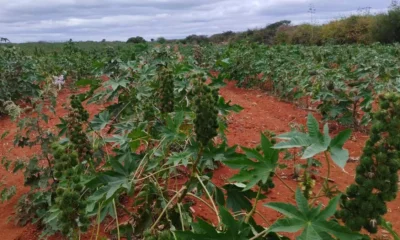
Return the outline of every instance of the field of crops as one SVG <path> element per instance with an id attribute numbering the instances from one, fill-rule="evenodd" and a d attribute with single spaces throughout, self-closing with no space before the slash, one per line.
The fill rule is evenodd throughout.
<path id="1" fill-rule="evenodd" d="M 95 43 L 80 45 L 71 41 L 64 44 L 48 44 L 10 45 L 0 48 L 0 121 L 2 178 L 0 185 L 0 235 L 7 239 L 193 239 L 400 239 L 396 232 L 400 230 L 398 187 L 398 172 L 400 165 L 400 45 L 385 45 L 269 46 L 242 42 L 226 45 L 208 45 Z"/>

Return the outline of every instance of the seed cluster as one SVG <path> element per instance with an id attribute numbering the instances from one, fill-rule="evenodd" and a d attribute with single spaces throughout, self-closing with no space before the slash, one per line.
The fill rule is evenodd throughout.
<path id="1" fill-rule="evenodd" d="M 218 111 L 216 105 L 218 98 L 218 90 L 216 89 L 213 90 L 208 86 L 201 81 L 197 81 L 193 93 L 195 97 L 194 105 L 196 115 L 195 122 L 195 131 L 198 141 L 204 145 L 207 145 L 209 141 L 217 135 L 218 123 Z"/>
<path id="2" fill-rule="evenodd" d="M 312 191 L 312 190 L 315 186 L 315 180 L 311 177 L 309 172 L 307 171 L 305 171 L 303 175 L 303 179 L 302 180 L 299 184 L 304 196 L 309 200 L 313 192 Z"/>
<path id="3" fill-rule="evenodd" d="M 337 217 L 342 219 L 348 227 L 355 231 L 359 231 L 363 227 L 371 233 L 377 233 L 377 226 L 382 222 L 382 217 L 387 211 L 386 202 L 395 199 L 398 191 L 398 177 L 397 173 L 400 165 L 400 138 L 397 131 L 400 127 L 400 96 L 393 93 L 387 93 L 379 96 L 380 100 L 380 110 L 373 114 L 373 122 L 370 134 L 370 139 L 367 141 L 361 157 L 359 167 L 357 165 L 355 183 L 347 188 L 346 195 L 342 196 L 341 209 L 336 214 Z"/>
<path id="4" fill-rule="evenodd" d="M 87 121 L 89 117 L 88 113 L 83 107 L 79 99 L 72 95 L 71 100 L 71 109 L 68 116 L 68 128 L 67 135 L 69 136 L 70 140 L 75 146 L 78 153 L 79 161 L 81 162 L 87 160 L 92 156 L 93 152 L 89 140 L 84 132 L 83 133 L 82 123 Z"/>
<path id="5" fill-rule="evenodd" d="M 158 78 L 161 84 L 160 91 L 161 91 L 160 95 L 161 101 L 161 112 L 164 113 L 169 113 L 174 111 L 174 81 L 172 71 L 168 68 L 164 66 L 161 66 L 158 75 L 159 73 Z"/>
<path id="6" fill-rule="evenodd" d="M 85 212 L 86 206 L 86 201 L 80 196 L 85 187 L 81 183 L 82 165 L 78 164 L 78 153 L 72 149 L 71 146 L 62 146 L 59 144 L 55 143 L 51 145 L 55 162 L 55 176 L 60 182 L 56 191 L 55 203 L 61 211 L 59 220 L 60 220 L 62 228 L 62 234 L 67 235 L 79 228 L 81 232 L 87 231 L 90 221 Z"/>

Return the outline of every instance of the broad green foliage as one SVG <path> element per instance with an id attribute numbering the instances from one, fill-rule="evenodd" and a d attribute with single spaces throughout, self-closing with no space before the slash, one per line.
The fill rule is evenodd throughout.
<path id="1" fill-rule="evenodd" d="M 328 124 L 325 124 L 323 128 L 323 133 L 320 132 L 318 122 L 310 113 L 307 121 L 308 133 L 296 132 L 298 131 L 283 134 L 276 137 L 279 139 L 288 140 L 279 143 L 274 146 L 275 149 L 296 148 L 305 148 L 305 149 L 301 158 L 306 159 L 311 158 L 318 154 L 326 151 L 330 153 L 333 161 L 340 167 L 343 169 L 349 157 L 348 150 L 343 149 L 343 144 L 347 141 L 351 134 L 351 130 L 345 130 L 339 133 L 335 138 L 331 139 L 329 132 Z"/>
<path id="2" fill-rule="evenodd" d="M 219 88 L 225 85 L 224 79 L 236 78 L 241 86 L 257 86 L 261 83 L 272 83 L 270 91 L 286 99 L 297 99 L 308 96 L 317 102 L 325 120 L 336 119 L 343 123 L 359 125 L 359 108 L 364 111 L 363 124 L 368 122 L 374 94 L 398 88 L 398 46 L 343 47 L 331 46 L 322 48 L 293 46 L 268 47 L 242 44 L 225 46 L 202 45 L 198 46 L 167 45 L 152 47 L 147 43 L 109 46 L 93 49 L 82 48 L 70 40 L 60 49 L 51 53 L 36 48 L 32 57 L 23 57 L 23 62 L 36 65 L 23 72 L 23 80 L 35 76 L 28 82 L 38 88 L 38 92 L 29 96 L 29 109 L 12 105 L 18 128 L 14 141 L 15 147 L 34 147 L 39 151 L 30 159 L 1 159 L 2 166 L 14 173 L 23 170 L 25 185 L 31 189 L 18 203 L 16 220 L 18 224 L 36 223 L 43 229 L 42 237 L 61 233 L 66 239 L 81 239 L 83 231 L 93 239 L 101 239 L 97 229 L 105 229 L 110 238 L 155 240 L 180 239 L 285 239 L 276 232 L 299 232 L 299 239 L 369 239 L 351 230 L 355 230 L 344 217 L 346 225 L 335 219 L 334 214 L 341 197 L 342 203 L 356 201 L 358 206 L 369 206 L 369 201 L 357 200 L 358 196 L 343 195 L 328 183 L 331 160 L 343 169 L 349 155 L 343 147 L 352 131 L 346 130 L 331 138 L 326 124 L 321 133 L 318 121 L 312 115 L 308 116 L 307 131 L 294 131 L 277 136 L 267 131 L 261 134 L 260 144 L 254 148 L 229 146 L 226 137 L 228 115 L 243 110 L 240 106 L 231 104 L 219 95 Z M 297 148 L 292 157 L 300 156 L 307 160 L 296 165 L 301 166 L 301 189 L 294 191 L 275 170 L 285 166 L 280 161 L 281 149 Z M 396 122 L 386 122 L 397 113 L 398 98 L 389 93 L 380 106 L 388 112 L 379 123 L 374 122 L 372 130 L 377 137 L 386 127 L 391 127 L 389 146 L 397 147 L 397 140 L 393 137 L 397 130 Z M 58 116 L 56 105 L 58 87 L 49 80 L 61 74 L 68 80 L 64 86 L 75 92 L 66 103 L 67 116 Z M 297 205 L 270 202 L 268 191 L 275 191 L 276 179 L 294 193 Z M 315 183 L 310 176 L 320 174 L 316 170 L 322 164 L 315 158 L 323 152 L 329 172 L 319 192 L 314 191 Z M 380 186 L 384 176 L 393 180 L 394 168 L 387 169 L 379 165 L 367 171 L 374 171 L 378 190 L 392 190 L 393 183 Z M 256 209 L 261 199 L 267 202 L 266 206 L 286 215 L 271 225 L 268 221 L 270 216 L 265 216 Z M 238 171 L 225 183 L 216 180 L 212 173 L 222 164 Z M 195 219 L 193 204 L 202 204 L 214 217 L 215 223 L 205 219 Z M 377 158 L 397 159 L 381 147 L 366 144 Z M 2 184 L 1 201 L 9 200 L 15 193 L 15 187 Z M 314 200 L 324 197 L 331 198 L 326 208 L 315 207 Z M 358 209 L 351 209 L 351 216 L 371 218 L 375 217 L 377 209 L 373 209 L 373 216 L 364 216 Z M 47 127 L 48 119 L 60 119 L 57 129 Z M 381 219 L 378 223 L 396 236 L 389 223 Z M 376 193 L 384 199 L 396 197 L 392 192 Z M 365 180 L 365 170 L 357 168 L 358 180 Z M 269 227 L 264 229 L 255 219 L 258 214 Z M 11 54 L 4 62 L 7 67 L 15 56 Z M 88 108 L 98 110 L 89 117 Z M 274 32 L 279 25 L 273 25 L 269 30 Z M 363 166 L 373 164 L 361 159 Z M 375 136 L 373 141 L 377 144 L 380 140 Z M 6 139 L 7 131 L 0 136 Z M 339 67 L 330 67 L 335 62 Z M 209 70 L 220 70 L 219 74 Z M 276 144 L 275 139 L 284 140 Z M 11 67 L 7 74 L 15 70 Z"/>
<path id="3" fill-rule="evenodd" d="M 279 151 L 272 148 L 272 143 L 263 135 L 261 135 L 261 146 L 263 154 L 261 154 L 255 149 L 251 149 L 243 147 L 242 148 L 244 151 L 247 158 L 243 158 L 232 160 L 224 161 L 224 163 L 234 169 L 240 169 L 239 173 L 230 178 L 230 181 L 242 183 L 245 183 L 246 185 L 243 191 L 249 190 L 254 187 L 257 183 L 266 184 L 268 183 L 269 187 L 273 187 L 272 181 L 268 181 L 272 177 L 276 167 L 279 156 L 278 155 Z"/>
<path id="4" fill-rule="evenodd" d="M 276 221 L 268 230 L 271 232 L 297 232 L 302 230 L 301 235 L 296 239 L 301 240 L 313 239 L 317 240 L 334 239 L 332 235 L 340 239 L 346 240 L 357 239 L 363 239 L 363 236 L 357 233 L 352 232 L 335 221 L 330 219 L 334 214 L 340 198 L 340 196 L 333 198 L 324 209 L 321 210 L 321 204 L 317 207 L 309 207 L 307 200 L 303 195 L 299 189 L 296 192 L 296 200 L 297 206 L 285 203 L 281 203 L 273 202 L 265 204 L 266 207 L 271 208 L 285 215 L 285 217 Z"/>
<path id="5" fill-rule="evenodd" d="M 45 76 L 42 75 L 39 70 L 39 63 L 37 60 L 23 54 L 19 49 L 12 47 L 8 48 L 2 46 L 0 49 L 0 114 L 5 113 L 10 113 L 13 109 L 7 109 L 7 105 L 18 100 L 29 101 L 29 97 L 37 97 L 41 93 L 37 83 L 45 80 Z"/>
<path id="6" fill-rule="evenodd" d="M 227 79 L 237 80 L 237 84 L 242 87 L 258 87 L 285 100 L 294 101 L 302 107 L 315 109 L 322 114 L 324 120 L 335 120 L 344 125 L 359 127 L 366 124 L 370 121 L 370 116 L 372 103 L 376 98 L 376 94 L 400 90 L 398 78 L 400 74 L 398 70 L 400 66 L 399 57 L 400 52 L 398 44 L 390 46 L 377 44 L 366 46 L 349 45 L 341 46 L 336 45 L 319 47 L 315 46 L 268 46 L 245 43 L 237 43 L 226 46 L 217 59 L 215 68 Z"/>

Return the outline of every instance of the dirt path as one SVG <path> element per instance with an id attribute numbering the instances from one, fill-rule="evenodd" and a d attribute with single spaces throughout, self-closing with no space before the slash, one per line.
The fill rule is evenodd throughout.
<path id="1" fill-rule="evenodd" d="M 224 98 L 242 106 L 244 110 L 238 114 L 232 114 L 229 118 L 229 126 L 228 139 L 230 146 L 235 144 L 252 147 L 259 143 L 261 131 L 269 130 L 279 134 L 290 130 L 290 123 L 305 124 L 308 112 L 297 108 L 292 104 L 282 102 L 257 90 L 247 90 L 236 88 L 233 83 L 229 83 L 225 88 L 221 89 L 221 94 Z M 11 222 L 6 221 L 13 214 L 15 205 L 19 197 L 29 189 L 22 187 L 23 179 L 23 174 L 14 175 L 0 167 L 0 175 L 5 177 L 4 182 L 6 186 L 17 185 L 18 189 L 17 194 L 12 200 L 0 205 L 0 239 L 7 240 L 21 239 L 26 240 L 36 239 L 37 232 L 33 226 L 17 227 Z M 279 217 L 279 214 L 264 207 L 265 202 L 273 201 L 294 202 L 294 194 L 275 177 L 274 182 L 276 186 L 268 194 L 268 198 L 258 203 L 258 213 L 255 217 L 260 224 L 267 226 Z M 11 149 L 16 125 L 7 118 L 2 118 L 0 122 L 0 134 L 7 129 L 12 133 L 0 142 L 0 155 L 14 160 L 18 158 L 26 158 L 34 153 L 34 149 Z M 333 167 L 331 175 L 334 182 L 343 191 L 354 179 L 354 169 L 358 163 L 348 163 L 345 169 L 347 174 L 337 167 Z M 352 140 L 348 141 L 345 146 L 350 152 L 350 157 L 359 157 L 367 137 L 364 133 L 353 133 Z M 400 197 L 389 205 L 389 212 L 385 218 L 393 223 L 395 230 L 400 230 Z M 214 181 L 219 185 L 225 184 L 233 173 L 229 168 L 223 166 L 214 172 Z M 276 172 L 294 190 L 298 183 L 289 176 L 293 171 L 293 165 L 291 161 L 287 161 L 288 168 Z M 63 90 L 60 94 L 57 109 L 59 117 L 65 115 L 65 110 L 61 107 L 71 93 Z M 214 218 L 208 209 L 200 203 L 194 207 L 197 215 L 207 218 Z M 101 106 L 90 105 L 88 111 L 92 114 L 98 112 Z M 53 127 L 59 122 L 57 117 L 50 120 L 49 126 Z M 318 181 L 316 188 L 319 189 L 321 180 Z M 320 172 L 326 172 L 323 167 Z M 333 134 L 339 132 L 335 130 Z"/>

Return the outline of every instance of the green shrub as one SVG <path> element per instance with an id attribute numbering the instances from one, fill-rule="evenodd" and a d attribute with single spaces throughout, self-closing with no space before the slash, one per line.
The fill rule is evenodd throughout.
<path id="1" fill-rule="evenodd" d="M 380 14 L 376 16 L 376 21 L 373 27 L 372 32 L 374 39 L 374 40 L 378 41 L 382 43 L 388 43 L 399 42 L 400 40 L 400 6 L 393 6 L 388 12 L 387 14 Z"/>
<path id="2" fill-rule="evenodd" d="M 146 43 L 146 40 L 142 37 L 138 36 L 136 37 L 132 37 L 127 40 L 127 43 Z"/>

